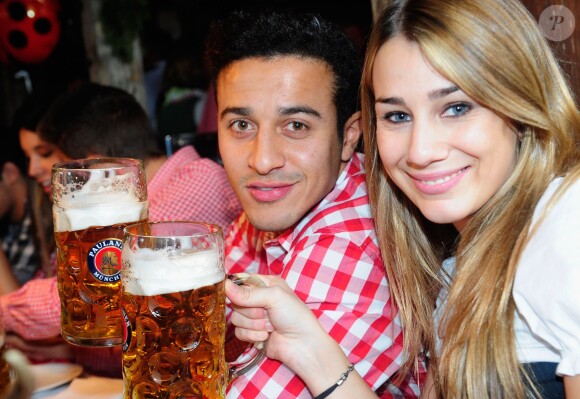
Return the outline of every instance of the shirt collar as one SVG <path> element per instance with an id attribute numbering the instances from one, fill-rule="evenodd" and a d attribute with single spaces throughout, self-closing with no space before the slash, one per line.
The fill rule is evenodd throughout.
<path id="1" fill-rule="evenodd" d="M 320 211 L 326 205 L 335 201 L 340 194 L 344 191 L 350 177 L 360 173 L 364 173 L 363 167 L 364 163 L 364 155 L 361 153 L 354 153 L 353 157 L 346 164 L 339 176 L 333 189 L 309 212 L 295 225 L 289 228 L 280 234 L 276 235 L 275 233 L 264 232 L 263 237 L 264 247 L 267 248 L 276 246 L 280 246 L 287 252 L 290 250 L 296 237 L 303 227 L 313 219 Z"/>

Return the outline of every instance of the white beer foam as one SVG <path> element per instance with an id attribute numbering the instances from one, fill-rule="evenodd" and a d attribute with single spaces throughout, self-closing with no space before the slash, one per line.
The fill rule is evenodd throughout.
<path id="1" fill-rule="evenodd" d="M 154 250 L 147 248 L 142 248 L 135 251 L 124 247 L 122 254 L 123 265 L 122 276 L 122 284 L 126 292 L 135 295 L 149 296 L 180 292 L 211 285 L 224 280 L 225 274 L 220 264 L 217 250 L 209 250 L 185 253 L 178 255 L 162 250 Z M 129 263 L 129 269 L 126 268 Z"/>
<path id="2" fill-rule="evenodd" d="M 56 232 L 83 230 L 92 226 L 106 226 L 123 223 L 128 223 L 140 221 L 146 217 L 147 201 L 140 202 L 136 202 L 117 200 L 115 196 L 102 197 L 103 203 L 82 207 L 58 208 L 54 207 L 54 220 Z"/>
<path id="3" fill-rule="evenodd" d="M 115 224 L 135 222 L 144 219 L 147 215 L 147 201 L 140 201 L 137 195 L 126 181 L 131 175 L 114 176 L 105 178 L 103 174 L 93 170 L 89 180 L 79 191 L 67 191 L 53 207 L 53 214 L 56 232 L 83 230 L 92 226 L 106 226 Z"/>

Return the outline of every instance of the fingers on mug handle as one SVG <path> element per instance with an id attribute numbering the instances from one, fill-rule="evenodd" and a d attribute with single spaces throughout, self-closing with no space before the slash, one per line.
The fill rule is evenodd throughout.
<path id="1" fill-rule="evenodd" d="M 244 285 L 251 287 L 267 287 L 266 283 L 261 279 L 254 274 L 246 273 L 238 273 L 234 274 L 229 274 L 227 278 L 234 283 L 239 286 Z"/>
<path id="2" fill-rule="evenodd" d="M 249 371 L 255 366 L 264 358 L 268 340 L 259 342 L 250 345 L 246 351 L 235 361 L 228 364 L 229 372 L 228 383 L 229 383 L 239 376 L 244 374 Z M 243 285 L 251 287 L 267 287 L 267 285 L 257 276 L 247 273 L 239 273 L 228 275 L 228 277 L 235 285 Z"/>

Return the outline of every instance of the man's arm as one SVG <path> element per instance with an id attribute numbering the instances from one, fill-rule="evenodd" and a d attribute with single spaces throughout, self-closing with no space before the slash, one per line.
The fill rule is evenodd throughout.
<path id="1" fill-rule="evenodd" d="M 12 272 L 11 266 L 2 247 L 2 242 L 0 239 L 0 295 L 4 295 L 12 292 L 18 289 L 20 286 Z"/>
<path id="2" fill-rule="evenodd" d="M 32 280 L 27 283 L 18 290 L 9 294 L 0 296 L 0 310 L 5 326 L 6 332 L 13 332 L 28 340 L 46 339 L 54 337 L 60 334 L 60 302 L 57 287 L 56 277 Z"/>

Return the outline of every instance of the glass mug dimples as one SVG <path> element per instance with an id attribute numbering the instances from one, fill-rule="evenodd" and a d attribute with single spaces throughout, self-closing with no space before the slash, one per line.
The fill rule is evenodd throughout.
<path id="1" fill-rule="evenodd" d="M 148 203 L 143 161 L 127 158 L 94 158 L 54 164 L 52 171 L 53 213 L 57 251 L 57 271 L 58 289 L 61 302 L 61 334 L 70 343 L 87 346 L 104 346 L 121 345 L 123 336 L 123 325 L 118 301 L 119 297 L 123 229 L 129 224 L 147 220 Z"/>
<path id="2" fill-rule="evenodd" d="M 194 222 L 157 222 L 136 224 L 126 227 L 122 256 L 123 262 L 121 305 L 125 324 L 125 338 L 123 348 L 123 378 L 125 382 L 124 398 L 172 399 L 177 398 L 224 398 L 227 385 L 232 379 L 253 367 L 263 356 L 263 352 L 254 349 L 251 361 L 239 365 L 229 364 L 225 361 L 225 283 L 223 238 L 221 228 L 216 225 Z"/>

